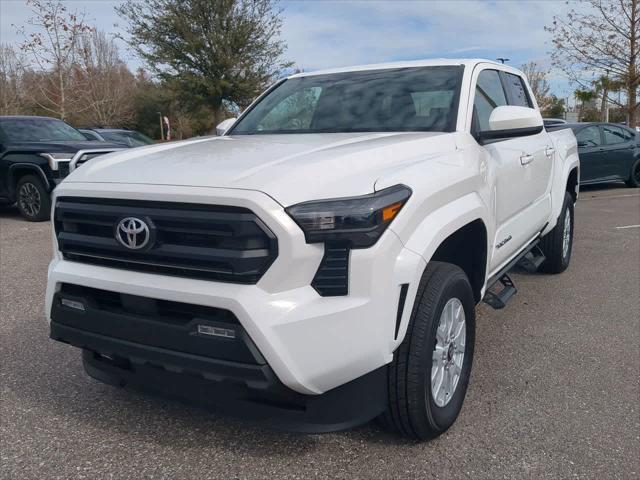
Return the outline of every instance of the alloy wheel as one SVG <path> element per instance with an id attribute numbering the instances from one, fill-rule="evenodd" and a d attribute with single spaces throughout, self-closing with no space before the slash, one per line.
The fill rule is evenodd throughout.
<path id="1" fill-rule="evenodd" d="M 567 258 L 569 252 L 571 237 L 571 215 L 568 209 L 565 214 L 565 217 L 563 231 L 562 258 L 565 259 Z"/>
<path id="2" fill-rule="evenodd" d="M 33 184 L 28 182 L 21 185 L 19 192 L 19 204 L 24 213 L 30 217 L 35 217 L 40 213 L 41 205 L 41 197 L 37 187 Z"/>
<path id="3" fill-rule="evenodd" d="M 436 334 L 436 342 L 432 356 L 431 383 L 431 392 L 433 400 L 438 407 L 443 407 L 447 405 L 455 393 L 461 374 L 465 351 L 466 328 L 464 308 L 461 301 L 457 298 L 451 298 L 445 305 L 441 314 Z"/>

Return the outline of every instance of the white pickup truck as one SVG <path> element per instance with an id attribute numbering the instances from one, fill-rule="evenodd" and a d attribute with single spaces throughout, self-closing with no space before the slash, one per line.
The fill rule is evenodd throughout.
<path id="1" fill-rule="evenodd" d="M 364 66 L 292 75 L 270 88 L 237 119 L 220 125 L 220 136 L 125 150 L 92 160 L 73 172 L 54 192 L 54 258 L 49 267 L 46 306 L 52 338 L 81 348 L 87 374 L 106 383 L 157 390 L 248 418 L 265 419 L 275 426 L 304 431 L 327 431 L 345 428 L 377 418 L 409 437 L 427 440 L 447 430 L 457 418 L 465 397 L 474 355 L 475 307 L 482 300 L 499 309 L 516 290 L 506 273 L 518 262 L 531 269 L 557 274 L 568 267 L 572 249 L 574 204 L 578 194 L 579 166 L 576 142 L 570 129 L 548 134 L 525 76 L 517 69 L 483 60 L 434 60 Z"/>

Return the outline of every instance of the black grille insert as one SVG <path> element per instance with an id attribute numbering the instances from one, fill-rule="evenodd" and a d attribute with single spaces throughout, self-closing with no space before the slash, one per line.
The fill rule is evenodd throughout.
<path id="1" fill-rule="evenodd" d="M 350 248 L 347 244 L 327 243 L 325 247 L 324 255 L 319 267 L 312 282 L 313 288 L 322 296 L 342 296 L 348 294 L 348 272 Z"/>
<path id="2" fill-rule="evenodd" d="M 189 354 L 249 364 L 265 364 L 264 360 L 236 317 L 230 310 L 139 296 L 70 284 L 62 284 L 60 291 L 55 295 L 52 310 L 52 320 L 59 324 L 95 334 L 153 347 L 157 347 Z M 199 325 L 231 330 L 235 333 L 232 338 L 214 336 L 201 334 L 198 329 Z M 84 306 L 84 310 L 68 307 L 61 301 L 64 299 L 81 302 Z"/>
<path id="3" fill-rule="evenodd" d="M 274 235 L 252 211 L 240 207 L 143 201 L 68 197 L 59 197 L 55 211 L 55 227 L 59 249 L 66 259 L 117 268 L 196 278 L 248 284 L 256 284 L 277 256 L 277 241 Z M 150 247 L 139 250 L 128 249 L 116 240 L 115 233 L 117 224 L 125 217 L 136 217 L 149 222 L 154 243 Z"/>

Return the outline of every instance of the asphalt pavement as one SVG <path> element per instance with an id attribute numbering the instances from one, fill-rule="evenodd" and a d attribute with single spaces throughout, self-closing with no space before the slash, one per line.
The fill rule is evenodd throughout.
<path id="1" fill-rule="evenodd" d="M 504 310 L 496 311 L 483 304 L 479 308 L 476 354 L 470 386 L 461 416 L 449 432 L 430 443 L 413 443 L 371 424 L 350 431 L 320 435 L 306 435 L 277 432 L 170 401 L 101 384 L 84 375 L 78 349 L 49 340 L 43 305 L 52 240 L 50 223 L 25 223 L 13 209 L 0 209 L 0 479 L 224 479 L 401 478 L 478 479 L 563 478 L 631 479 L 640 477 L 640 211 L 640 190 L 609 186 L 583 190 L 576 209 L 575 243 L 571 267 L 559 276 L 519 273 L 512 275 L 519 291 Z"/>

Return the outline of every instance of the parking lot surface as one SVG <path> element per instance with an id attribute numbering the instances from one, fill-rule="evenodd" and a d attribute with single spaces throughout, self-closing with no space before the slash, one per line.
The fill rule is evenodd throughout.
<path id="1" fill-rule="evenodd" d="M 79 350 L 49 340 L 43 305 L 47 267 L 51 252 L 50 223 L 25 223 L 13 209 L 0 209 L 0 479 L 130 479 L 377 478 L 383 479 L 454 478 L 639 478 L 640 470 L 640 189 L 600 187 L 583 191 L 577 206 L 574 252 L 570 269 L 559 276 L 517 273 L 513 277 L 519 292 L 501 312 L 483 305 L 479 307 L 476 354 L 469 390 L 461 416 L 449 432 L 431 443 L 415 444 L 371 424 L 351 431 L 321 435 L 289 434 L 270 430 L 162 399 L 101 384 L 83 374 Z"/>

